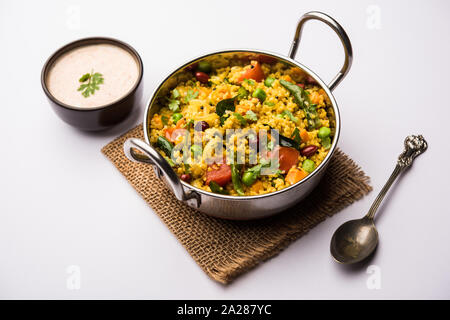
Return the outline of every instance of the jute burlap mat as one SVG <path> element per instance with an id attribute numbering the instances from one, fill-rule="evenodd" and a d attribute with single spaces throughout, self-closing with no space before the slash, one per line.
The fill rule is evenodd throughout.
<path id="1" fill-rule="evenodd" d="M 230 221 L 213 218 L 188 207 L 175 199 L 162 182 L 156 178 L 151 165 L 131 162 L 124 155 L 123 144 L 126 139 L 132 137 L 143 138 L 142 124 L 106 145 L 102 150 L 129 182 L 151 207 L 182 244 L 197 263 L 211 278 L 222 283 L 228 283 L 241 274 L 251 269 L 261 262 L 273 257 L 294 241 L 306 233 L 320 222 L 367 194 L 371 189 L 369 179 L 355 163 L 339 150 L 335 154 L 322 181 L 308 198 L 288 211 L 267 219 L 250 221 Z M 327 238 L 332 234 L 326 234 Z"/>

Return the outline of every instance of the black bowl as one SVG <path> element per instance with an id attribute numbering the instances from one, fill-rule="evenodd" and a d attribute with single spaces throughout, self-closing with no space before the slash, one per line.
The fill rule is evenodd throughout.
<path id="1" fill-rule="evenodd" d="M 137 51 L 129 45 L 121 41 L 112 38 L 98 37 L 92 37 L 74 41 L 64 46 L 51 55 L 44 65 L 41 74 L 41 85 L 53 109 L 60 118 L 67 123 L 80 129 L 90 131 L 107 129 L 117 124 L 126 118 L 139 102 L 142 94 L 143 63 Z M 58 100 L 49 92 L 46 82 L 48 72 L 55 61 L 63 54 L 75 48 L 93 44 L 110 44 L 115 45 L 124 49 L 134 56 L 138 64 L 139 70 L 138 80 L 130 91 L 123 97 L 109 104 L 94 108 L 84 109 L 68 105 Z"/>

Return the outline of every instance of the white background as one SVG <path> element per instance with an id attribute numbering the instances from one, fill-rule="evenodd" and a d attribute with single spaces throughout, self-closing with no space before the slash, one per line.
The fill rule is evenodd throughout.
<path id="1" fill-rule="evenodd" d="M 0 0 L 0 104 L 1 108 L 0 207 L 0 298 L 96 298 L 261 299 L 360 298 L 364 299 L 399 298 L 450 298 L 450 235 L 448 143 L 450 47 L 449 1 L 145 1 L 10 1 Z M 353 44 L 354 62 L 351 71 L 334 93 L 341 109 L 343 125 L 340 146 L 371 176 L 374 192 L 314 229 L 279 255 L 224 287 L 208 278 L 159 219 L 100 151 L 101 147 L 142 120 L 143 108 L 124 123 L 109 131 L 94 134 L 81 132 L 63 123 L 52 111 L 41 88 L 40 74 L 43 64 L 50 54 L 65 43 L 86 36 L 113 36 L 129 43 L 141 54 L 145 68 L 145 100 L 167 71 L 204 52 L 233 47 L 256 48 L 287 54 L 298 18 L 309 10 L 320 10 L 333 16 L 344 26 Z M 421 132 L 431 145 L 389 194 L 376 219 L 381 241 L 375 256 L 366 264 L 355 268 L 339 266 L 329 255 L 329 241 L 334 230 L 343 222 L 363 215 L 391 172 L 406 135 Z M 331 79 L 343 63 L 343 53 L 338 39 L 331 30 L 316 21 L 306 26 L 297 58 L 326 80 Z M 81 288 L 73 290 L 67 287 L 68 269 L 73 264 L 81 270 Z M 381 272 L 381 289 L 371 289 L 367 285 L 370 264 Z M 372 18 L 378 9 L 380 24 Z"/>

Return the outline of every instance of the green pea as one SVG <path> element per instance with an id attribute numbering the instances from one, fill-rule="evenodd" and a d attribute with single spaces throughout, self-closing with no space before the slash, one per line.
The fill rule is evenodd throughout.
<path id="1" fill-rule="evenodd" d="M 242 182 L 247 186 L 250 186 L 255 182 L 257 177 L 253 172 L 247 171 L 243 174 L 242 178 Z"/>
<path id="2" fill-rule="evenodd" d="M 330 136 L 331 132 L 330 128 L 326 127 L 321 127 L 318 132 L 318 136 L 320 139 L 324 139 Z"/>
<path id="3" fill-rule="evenodd" d="M 275 80 L 274 78 L 268 77 L 270 78 L 266 78 L 264 81 L 264 85 L 267 87 L 272 87 L 272 85 Z"/>
<path id="4" fill-rule="evenodd" d="M 175 113 L 172 115 L 172 119 L 175 125 L 182 117 L 183 119 L 183 115 L 180 113 Z"/>
<path id="5" fill-rule="evenodd" d="M 305 159 L 302 164 L 302 167 L 306 172 L 311 173 L 315 168 L 315 162 L 309 159 Z"/>
<path id="6" fill-rule="evenodd" d="M 202 61 L 198 63 L 198 65 L 197 70 L 206 73 L 210 73 L 212 68 L 211 64 L 208 62 L 206 61 Z"/>
<path id="7" fill-rule="evenodd" d="M 253 92 L 252 96 L 259 99 L 263 103 L 266 98 L 266 94 L 263 89 L 258 88 Z"/>

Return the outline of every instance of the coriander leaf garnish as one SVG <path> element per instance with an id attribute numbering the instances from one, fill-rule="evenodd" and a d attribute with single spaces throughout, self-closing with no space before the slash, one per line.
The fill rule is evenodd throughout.
<path id="1" fill-rule="evenodd" d="M 83 75 L 79 80 L 79 82 L 84 82 L 86 81 L 90 78 L 91 74 L 89 73 L 87 73 Z"/>
<path id="2" fill-rule="evenodd" d="M 172 98 L 177 99 L 180 95 L 179 91 L 175 88 L 175 89 L 172 90 Z"/>
<path id="3" fill-rule="evenodd" d="M 179 110 L 180 101 L 179 100 L 172 99 L 168 101 L 170 102 L 169 103 L 168 106 L 170 110 L 174 112 L 178 112 Z"/>
<path id="4" fill-rule="evenodd" d="M 87 73 L 81 76 L 79 80 L 80 83 L 82 83 L 78 89 L 78 91 L 81 91 L 82 95 L 86 98 L 95 93 L 95 91 L 100 89 L 99 85 L 104 83 L 104 80 L 103 75 L 97 72 L 95 74 L 92 69 L 91 73 Z"/>
<path id="5" fill-rule="evenodd" d="M 174 112 L 178 112 L 179 110 L 180 102 L 181 101 L 177 100 L 180 96 L 180 94 L 177 89 L 173 89 L 171 93 L 171 97 L 168 100 L 168 106 L 170 110 Z"/>
<path id="6" fill-rule="evenodd" d="M 246 113 L 245 118 L 251 121 L 257 121 L 258 119 L 257 115 L 252 111 L 250 110 L 249 109 Z"/>
<path id="7" fill-rule="evenodd" d="M 185 98 L 185 103 L 190 103 L 188 102 L 194 99 L 197 98 L 197 97 L 199 93 L 198 91 L 195 91 L 191 89 L 189 89 Z"/>

